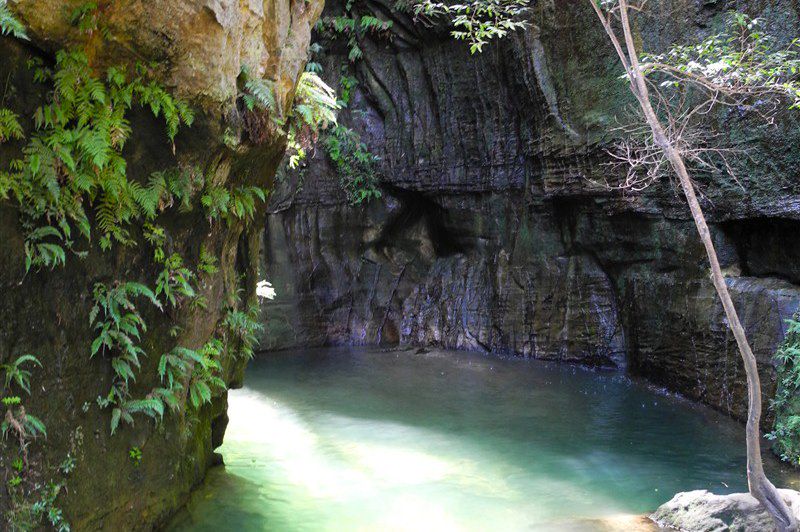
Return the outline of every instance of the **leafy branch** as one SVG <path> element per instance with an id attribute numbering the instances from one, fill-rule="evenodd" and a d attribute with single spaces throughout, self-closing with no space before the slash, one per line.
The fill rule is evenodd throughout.
<path id="1" fill-rule="evenodd" d="M 474 0 L 464 3 L 451 4 L 429 0 L 423 0 L 412 5 L 413 12 L 419 19 L 430 24 L 434 23 L 436 19 L 443 18 L 447 19 L 454 27 L 450 34 L 456 39 L 465 41 L 469 43 L 471 53 L 482 52 L 484 46 L 493 40 L 504 38 L 511 32 L 526 28 L 529 23 L 523 18 L 529 11 L 528 0 Z"/>

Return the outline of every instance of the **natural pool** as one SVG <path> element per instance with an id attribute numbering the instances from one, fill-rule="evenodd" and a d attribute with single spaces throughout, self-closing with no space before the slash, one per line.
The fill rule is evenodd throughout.
<path id="1" fill-rule="evenodd" d="M 746 490 L 743 428 L 734 421 L 678 398 L 666 396 L 620 375 L 532 361 L 492 359 L 469 353 L 330 349 L 263 356 L 249 365 L 245 389 L 230 392 L 230 421 L 222 451 L 227 467 L 214 469 L 170 530 L 382 531 L 387 530 L 601 530 L 603 518 L 650 512 L 678 491 L 704 488 L 720 493 Z M 773 460 L 766 465 L 775 482 L 790 484 Z"/>

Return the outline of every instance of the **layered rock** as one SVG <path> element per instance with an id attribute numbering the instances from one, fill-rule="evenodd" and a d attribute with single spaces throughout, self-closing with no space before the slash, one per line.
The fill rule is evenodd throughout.
<path id="1" fill-rule="evenodd" d="M 264 347 L 358 343 L 421 344 L 629 368 L 634 373 L 741 418 L 746 407 L 743 368 L 708 276 L 705 256 L 685 204 L 668 182 L 658 183 L 642 194 L 622 194 L 598 185 L 615 172 L 604 149 L 630 102 L 612 52 L 587 3 L 539 3 L 530 27 L 475 57 L 441 31 L 424 27 L 380 1 L 367 10 L 394 23 L 392 39 L 367 37 L 360 44 L 365 57 L 352 67 L 360 84 L 342 120 L 360 132 L 372 152 L 380 156 L 384 198 L 365 206 L 350 206 L 338 187 L 339 176 L 320 149 L 304 171 L 301 191 L 275 197 L 265 232 L 265 266 L 280 298 L 269 305 Z M 757 355 L 767 395 L 774 393 L 774 351 L 800 301 L 796 236 L 800 230 L 800 159 L 794 149 L 799 131 L 790 117 L 784 127 L 767 127 L 723 115 L 717 127 L 735 142 L 747 141 L 752 159 L 735 181 L 717 176 L 699 181 L 730 286 Z M 637 33 L 650 51 L 698 38 L 719 22 L 724 6 L 662 2 L 648 7 L 656 16 L 637 20 Z M 761 12 L 781 37 L 792 38 L 798 26 L 798 10 L 791 3 L 778 3 Z M 348 51 L 340 44 L 332 44 L 322 62 L 327 79 L 335 83 Z M 327 14 L 339 14 L 342 6 L 329 3 Z"/>
<path id="2" fill-rule="evenodd" d="M 94 240 L 85 259 L 68 254 L 66 267 L 24 273 L 24 235 L 15 207 L 9 202 L 0 202 L 0 290 L 0 364 L 30 352 L 43 363 L 33 371 L 31 396 L 25 399 L 26 409 L 40 417 L 48 428 L 48 438 L 31 443 L 24 483 L 40 486 L 61 478 L 56 466 L 70 455 L 76 462 L 56 503 L 74 530 L 149 530 L 168 519 L 216 460 L 213 451 L 222 441 L 226 423 L 226 392 L 215 392 L 215 397 L 194 416 L 167 414 L 159 425 L 139 415 L 134 425 L 121 425 L 114 436 L 109 433 L 110 411 L 99 406 L 115 378 L 108 358 L 89 354 L 95 332 L 88 322 L 94 284 L 136 280 L 152 286 L 158 271 L 149 246 L 121 247 L 103 253 Z M 291 106 L 295 84 L 305 64 L 310 31 L 322 7 L 322 1 L 278 0 L 239 2 L 197 0 L 98 2 L 98 30 L 89 35 L 79 34 L 68 22 L 79 2 L 11 0 L 10 5 L 30 31 L 31 44 L 0 36 L 0 76 L 4 81 L 3 105 L 20 114 L 29 133 L 35 108 L 46 100 L 47 86 L 34 82 L 25 62 L 33 56 L 49 63 L 53 51 L 79 45 L 99 73 L 108 65 L 155 62 L 158 81 L 190 101 L 198 117 L 191 129 L 182 129 L 172 147 L 164 133 L 164 125 L 143 110 L 130 113 L 133 135 L 125 146 L 128 179 L 145 181 L 152 172 L 191 167 L 218 186 L 253 185 L 270 186 L 287 140 L 275 131 L 256 144 L 248 141 L 240 111 L 236 108 L 237 78 L 245 64 L 256 74 L 273 82 L 276 99 L 283 113 Z M 167 229 L 169 251 L 179 253 L 189 265 L 196 265 L 202 245 L 219 259 L 219 272 L 203 276 L 198 288 L 208 307 L 173 309 L 163 313 L 141 306 L 148 330 L 141 343 L 147 354 L 130 393 L 138 399 L 160 384 L 157 366 L 161 355 L 179 344 L 196 350 L 213 336 L 228 309 L 253 299 L 257 280 L 258 232 L 238 222 L 210 224 L 200 207 L 187 214 L 171 208 L 156 221 Z M 6 481 L 15 475 L 11 466 L 18 453 L 14 444 L 0 448 L 0 468 L 4 473 L 0 497 L 0 513 L 5 518 L 11 503 Z M 232 387 L 241 382 L 242 362 L 230 356 L 223 361 L 225 381 Z M 19 155 L 20 143 L 0 146 L 0 167 Z M 131 459 L 130 449 L 141 451 L 141 460 Z M 141 241 L 141 230 L 134 226 L 130 232 Z M 237 304 L 235 293 L 241 292 L 244 302 Z M 239 139 L 232 149 L 230 137 Z"/>

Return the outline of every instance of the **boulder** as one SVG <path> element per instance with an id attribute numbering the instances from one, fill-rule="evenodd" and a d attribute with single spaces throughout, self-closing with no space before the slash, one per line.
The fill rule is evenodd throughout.
<path id="1" fill-rule="evenodd" d="M 661 527 L 688 532 L 733 532 L 772 531 L 776 529 L 771 517 L 756 499 L 748 493 L 737 493 L 725 495 L 716 495 L 705 490 L 697 490 L 676 494 L 671 500 L 661 506 L 649 517 Z M 800 518 L 800 492 L 784 489 L 778 490 L 797 517 Z"/>

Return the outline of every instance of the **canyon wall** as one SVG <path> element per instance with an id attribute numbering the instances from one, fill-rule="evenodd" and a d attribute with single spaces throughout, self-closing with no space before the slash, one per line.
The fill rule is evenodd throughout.
<path id="1" fill-rule="evenodd" d="M 0 290 L 0 364 L 10 364 L 20 356 L 33 353 L 42 364 L 32 368 L 30 397 L 23 395 L 25 411 L 39 417 L 47 427 L 47 437 L 24 442 L 25 452 L 10 435 L 0 448 L 0 529 L 23 529 L 63 518 L 75 530 L 150 530 L 166 521 L 219 458 L 213 455 L 225 432 L 227 392 L 215 389 L 213 399 L 193 414 L 187 406 L 179 413 L 167 412 L 158 424 L 141 414 L 111 434 L 111 409 L 101 406 L 115 379 L 111 355 L 89 356 L 96 332 L 89 320 L 94 284 L 136 281 L 153 287 L 160 268 L 153 260 L 153 249 L 143 240 L 141 225 L 129 227 L 136 246 L 113 245 L 111 251 L 101 251 L 97 236 L 76 246 L 88 255 L 67 254 L 65 267 L 25 272 L 25 233 L 12 200 L 0 202 Z M 28 136 L 34 131 L 33 112 L 46 101 L 50 86 L 35 80 L 27 62 L 34 57 L 51 66 L 55 52 L 66 48 L 84 50 L 96 75 L 104 79 L 106 66 L 147 63 L 157 82 L 189 101 L 197 116 L 191 128 L 183 127 L 172 145 L 167 137 L 163 120 L 155 119 L 149 109 L 135 108 L 128 116 L 133 133 L 124 150 L 128 178 L 145 184 L 152 172 L 190 169 L 195 187 L 208 180 L 217 186 L 257 185 L 269 188 L 287 143 L 283 134 L 274 130 L 255 143 L 249 136 L 237 101 L 237 80 L 244 66 L 273 84 L 277 110 L 285 114 L 292 104 L 295 84 L 306 62 L 311 29 L 322 8 L 322 1 L 269 0 L 244 2 L 201 0 L 98 2 L 89 15 L 97 18 L 95 30 L 79 32 L 73 15 L 82 2 L 63 0 L 11 0 L 9 6 L 26 27 L 30 41 L 0 36 L 0 79 L 4 80 L 0 104 L 18 113 Z M 195 189 L 189 210 L 162 204 L 156 222 L 167 230 L 166 251 L 181 254 L 187 267 L 196 268 L 203 247 L 217 258 L 219 270 L 200 275 L 196 290 L 206 303 L 158 310 L 139 301 L 148 329 L 140 344 L 146 353 L 130 387 L 132 398 L 150 397 L 150 391 L 161 385 L 159 358 L 177 345 L 197 350 L 219 332 L 225 314 L 254 300 L 259 233 L 241 221 L 208 220 Z M 240 384 L 244 362 L 228 351 L 223 355 L 221 376 L 231 388 Z M 0 144 L 0 171 L 20 154 L 24 141 Z"/>
<path id="2" fill-rule="evenodd" d="M 463 42 L 454 42 L 444 29 L 421 24 L 382 1 L 357 4 L 356 12 L 392 21 L 391 36 L 367 36 L 359 42 L 364 56 L 351 64 L 345 43 L 323 41 L 322 74 L 333 85 L 347 68 L 359 82 L 341 121 L 357 131 L 373 153 L 380 156 L 381 199 L 353 207 L 342 192 L 334 165 L 320 148 L 302 170 L 287 176 L 273 199 L 264 234 L 263 266 L 279 297 L 264 306 L 268 326 L 261 345 L 267 349 L 332 344 L 430 345 L 621 368 L 742 419 L 746 410 L 744 370 L 709 278 L 708 263 L 683 200 L 669 181 L 658 182 L 642 193 L 613 192 L 601 184 L 617 172 L 606 150 L 633 109 L 612 50 L 586 1 L 553 1 L 536 4 L 528 28 L 472 57 Z M 800 302 L 800 155 L 797 117 L 788 116 L 776 127 L 740 119 L 734 108 L 715 117 L 716 127 L 734 146 L 747 146 L 749 159 L 734 180 L 717 176 L 697 179 L 729 285 L 758 358 L 766 395 L 775 393 L 774 352 Z M 788 41 L 800 27 L 796 3 L 671 2 L 646 5 L 648 14 L 636 19 L 636 35 L 650 51 L 662 50 L 675 42 L 690 42 L 718 29 L 725 11 L 738 8 L 765 18 L 770 31 Z M 342 4 L 329 3 L 323 16 L 342 14 Z"/>

